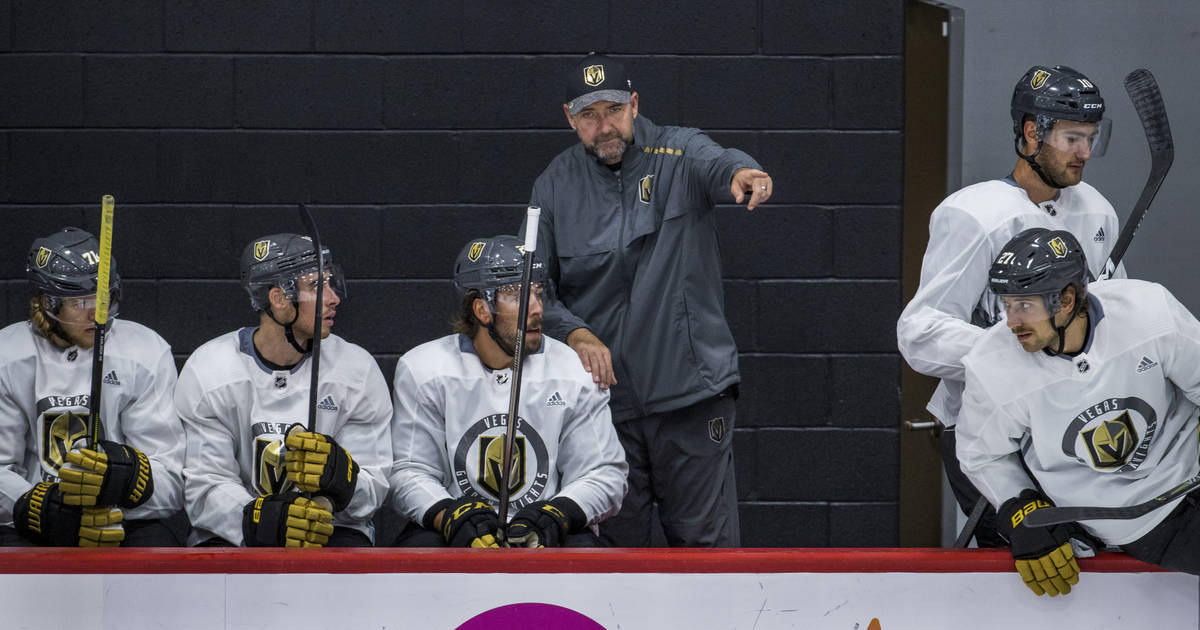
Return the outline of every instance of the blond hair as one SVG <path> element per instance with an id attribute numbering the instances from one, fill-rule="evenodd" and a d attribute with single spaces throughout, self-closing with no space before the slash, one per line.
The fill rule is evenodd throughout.
<path id="1" fill-rule="evenodd" d="M 39 295 L 30 298 L 29 307 L 29 320 L 36 332 L 57 347 L 65 349 L 74 344 L 63 338 L 43 309 L 43 297 Z"/>

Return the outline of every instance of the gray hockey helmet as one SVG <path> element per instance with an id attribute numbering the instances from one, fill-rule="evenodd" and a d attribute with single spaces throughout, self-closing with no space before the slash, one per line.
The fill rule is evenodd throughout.
<path id="1" fill-rule="evenodd" d="M 1038 128 L 1043 132 L 1053 126 L 1053 121 L 1061 119 L 1083 122 L 1098 122 L 1102 120 L 1105 112 L 1105 103 L 1096 85 L 1083 74 L 1067 66 L 1055 66 L 1051 67 L 1038 65 L 1029 69 L 1015 85 L 1011 101 L 1011 112 L 1015 134 L 1020 136 L 1023 117 L 1027 114 L 1037 117 Z"/>
<path id="2" fill-rule="evenodd" d="M 454 286 L 460 297 L 465 296 L 468 290 L 475 289 L 486 295 L 490 302 L 496 288 L 520 282 L 523 268 L 523 241 L 516 236 L 508 235 L 501 235 L 496 237 L 472 239 L 459 253 L 454 265 Z M 546 278 L 546 268 L 543 260 L 535 254 L 531 273 L 532 282 L 544 282 Z"/>
<path id="3" fill-rule="evenodd" d="M 272 287 L 280 287 L 284 292 L 285 297 L 293 302 L 298 301 L 299 277 L 317 271 L 317 261 L 312 240 L 307 236 L 289 233 L 278 233 L 256 239 L 246 246 L 240 259 L 241 285 L 249 295 L 252 308 L 257 311 L 267 310 L 269 303 L 269 294 Z M 342 299 L 346 296 L 344 280 L 340 267 L 334 263 L 329 248 L 323 247 L 323 262 L 330 275 L 330 284 Z"/>
<path id="4" fill-rule="evenodd" d="M 1067 286 L 1075 285 L 1078 299 L 1085 297 L 1089 274 L 1086 257 L 1078 241 L 1070 232 L 1043 228 L 1031 228 L 1021 232 L 1005 244 L 989 271 L 989 287 L 996 296 L 1015 295 L 1033 295 L 1058 296 Z M 1057 298 L 1053 296 L 1047 304 L 1052 314 L 1056 310 Z"/>
<path id="5" fill-rule="evenodd" d="M 36 290 L 45 295 L 59 297 L 87 296 L 97 293 L 97 279 L 99 267 L 99 242 L 90 232 L 74 227 L 67 227 L 58 232 L 35 240 L 32 244 L 28 253 L 26 269 L 27 277 Z M 114 257 L 110 262 L 109 277 L 110 300 L 115 303 L 119 298 L 120 280 L 116 270 L 116 261 Z"/>

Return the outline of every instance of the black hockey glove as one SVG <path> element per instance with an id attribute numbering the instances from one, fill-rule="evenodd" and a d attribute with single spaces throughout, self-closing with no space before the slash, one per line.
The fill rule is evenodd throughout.
<path id="1" fill-rule="evenodd" d="M 352 499 L 356 485 L 359 468 L 347 451 L 330 436 L 320 433 L 308 432 L 301 424 L 294 424 L 289 428 L 285 442 L 285 463 L 288 477 L 300 490 L 326 496 L 331 500 L 334 513 L 345 509 Z"/>
<path id="2" fill-rule="evenodd" d="M 85 547 L 117 547 L 124 540 L 124 530 L 121 524 L 123 515 L 120 509 L 113 507 L 87 508 L 65 504 L 58 484 L 50 482 L 40 482 L 18 499 L 14 505 L 14 526 L 20 535 L 31 542 L 40 546 Z"/>
<path id="3" fill-rule="evenodd" d="M 1026 489 L 1017 497 L 1010 499 L 1001 505 L 997 513 L 997 529 L 1010 543 L 1017 570 L 1025 584 L 1037 595 L 1049 594 L 1053 596 L 1070 593 L 1072 585 L 1079 582 L 1079 570 L 1070 541 L 1080 527 L 1073 523 L 1031 528 L 1023 523 L 1025 516 L 1037 509 L 1054 506 L 1049 499 L 1036 490 Z"/>
<path id="4" fill-rule="evenodd" d="M 154 487 L 151 465 L 144 453 L 133 447 L 115 442 L 101 440 L 95 449 L 76 447 L 66 454 L 66 461 L 60 469 L 60 486 L 63 496 L 63 502 L 70 505 L 93 506 L 117 506 L 127 509 L 135 508 L 146 502 L 153 493 Z"/>
<path id="5" fill-rule="evenodd" d="M 498 515 L 487 503 L 471 498 L 463 497 L 449 504 L 445 509 L 441 525 L 442 536 L 451 547 L 498 548 L 499 546 L 496 536 L 499 525 Z"/>
<path id="6" fill-rule="evenodd" d="M 286 493 L 258 497 L 243 508 L 243 533 L 245 547 L 323 547 L 333 532 L 332 515 L 327 499 L 319 497 L 310 500 L 297 493 Z"/>
<path id="7" fill-rule="evenodd" d="M 506 532 L 506 545 L 510 547 L 561 547 L 565 542 L 567 534 L 574 531 L 573 527 L 578 528 L 586 525 L 586 517 L 577 503 L 567 497 L 558 497 L 550 501 L 540 501 L 532 503 L 518 511 L 510 522 Z"/>

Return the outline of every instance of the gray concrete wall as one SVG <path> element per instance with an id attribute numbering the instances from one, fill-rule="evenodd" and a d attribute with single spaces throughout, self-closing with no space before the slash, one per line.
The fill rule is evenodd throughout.
<path id="1" fill-rule="evenodd" d="M 1200 215 L 1195 208 L 1200 192 L 1200 118 L 1193 114 L 1200 97 L 1200 3 L 1171 0 L 946 0 L 965 10 L 966 30 L 964 116 L 964 185 L 1010 173 L 1014 161 L 1009 104 L 1013 86 L 1027 68 L 1037 63 L 1069 65 L 1088 75 L 1100 88 L 1115 128 L 1107 155 L 1091 160 L 1083 176 L 1112 202 L 1123 222 L 1143 188 L 1149 169 L 1149 155 L 1144 133 L 1123 86 L 1123 78 L 1133 69 L 1143 67 L 1155 74 L 1163 95 L 1175 142 L 1175 163 L 1124 259 L 1131 276 L 1164 283 L 1195 313 L 1200 314 L 1200 259 L 1197 255 L 1196 237 L 1200 232 Z"/>

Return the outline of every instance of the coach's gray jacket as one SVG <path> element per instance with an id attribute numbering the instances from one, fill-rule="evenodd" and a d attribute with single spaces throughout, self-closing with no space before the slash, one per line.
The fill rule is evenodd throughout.
<path id="1" fill-rule="evenodd" d="M 728 189 L 735 169 L 761 167 L 743 151 L 722 148 L 697 129 L 655 125 L 642 115 L 635 120 L 635 144 L 626 151 L 619 172 L 614 172 L 587 153 L 580 142 L 559 154 L 535 181 L 530 204 L 542 207 L 537 252 L 546 261 L 561 303 L 546 303 L 543 328 L 559 340 L 576 328 L 587 327 L 611 349 L 618 384 L 611 389 L 614 420 L 622 420 L 681 408 L 716 395 L 739 381 L 736 344 L 724 316 L 720 256 L 713 204 L 733 202 Z"/>

